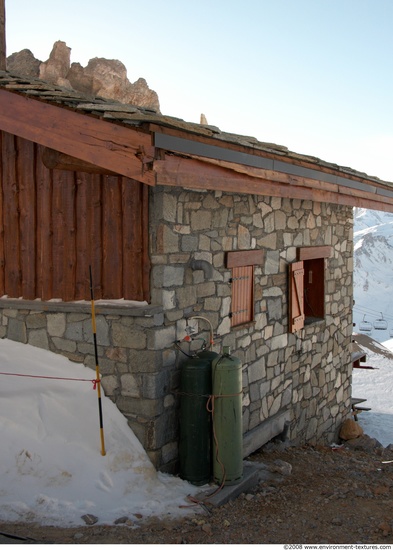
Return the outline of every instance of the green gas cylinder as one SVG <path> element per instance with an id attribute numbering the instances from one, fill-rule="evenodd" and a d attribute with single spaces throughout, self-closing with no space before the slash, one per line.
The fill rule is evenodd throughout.
<path id="1" fill-rule="evenodd" d="M 181 368 L 180 395 L 180 406 L 179 427 L 180 431 L 179 446 L 179 476 L 195 485 L 204 485 L 211 480 L 212 465 L 211 454 L 211 415 L 207 408 L 207 403 L 212 391 L 212 360 L 218 357 L 217 353 L 210 351 L 202 351 L 194 357 L 189 358 Z"/>
<path id="2" fill-rule="evenodd" d="M 238 358 L 231 356 L 230 349 L 224 347 L 223 354 L 214 360 L 212 364 L 212 389 L 214 398 L 213 417 L 213 477 L 218 484 L 231 485 L 239 483 L 243 476 L 242 406 L 242 364 Z"/>

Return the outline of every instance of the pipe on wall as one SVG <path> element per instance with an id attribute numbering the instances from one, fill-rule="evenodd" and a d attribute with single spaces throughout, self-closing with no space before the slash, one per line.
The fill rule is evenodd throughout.
<path id="1" fill-rule="evenodd" d="M 209 279 L 212 278 L 213 274 L 213 266 L 206 260 L 202 260 L 192 259 L 189 264 L 190 268 L 193 270 L 202 270 L 204 273 L 205 277 Z"/>

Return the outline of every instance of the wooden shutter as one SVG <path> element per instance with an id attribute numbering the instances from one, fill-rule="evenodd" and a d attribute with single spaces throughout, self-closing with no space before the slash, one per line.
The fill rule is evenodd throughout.
<path id="1" fill-rule="evenodd" d="M 292 334 L 304 327 L 304 322 L 305 318 L 304 311 L 304 269 L 303 260 L 290 264 L 289 269 L 289 330 Z"/>
<path id="2" fill-rule="evenodd" d="M 254 284 L 253 277 L 254 267 L 252 265 L 248 266 L 233 267 L 232 271 L 232 300 L 231 325 L 234 326 L 253 321 L 254 312 L 253 310 L 254 298 Z"/>

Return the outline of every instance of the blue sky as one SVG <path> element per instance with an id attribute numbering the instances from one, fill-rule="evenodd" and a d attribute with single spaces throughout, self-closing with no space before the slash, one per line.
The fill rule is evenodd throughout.
<path id="1" fill-rule="evenodd" d="M 71 62 L 78 62 L 85 66 L 90 58 L 103 57 L 123 61 L 131 83 L 142 76 L 158 94 L 162 113 L 198 123 L 202 112 L 210 123 L 224 131 L 253 136 L 260 140 L 284 145 L 295 152 L 311 155 L 393 181 L 393 31 L 393 0 L 385 0 L 151 0 L 144 2 L 133 0 L 6 0 L 7 55 L 28 47 L 42 61 L 47 60 L 55 40 L 64 40 L 71 49 Z"/>

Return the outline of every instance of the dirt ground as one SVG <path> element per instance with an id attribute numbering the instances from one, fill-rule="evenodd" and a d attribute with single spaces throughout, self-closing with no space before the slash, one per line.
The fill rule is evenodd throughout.
<path id="1" fill-rule="evenodd" d="M 381 448 L 366 450 L 349 443 L 341 447 L 289 447 L 282 444 L 266 446 L 248 459 L 263 463 L 268 471 L 277 470 L 278 461 L 284 461 L 291 473 L 274 473 L 269 480 L 262 481 L 249 492 L 218 508 L 196 505 L 198 513 L 180 520 L 165 520 L 137 518 L 129 518 L 128 524 L 113 526 L 96 525 L 66 529 L 23 524 L 0 524 L 0 532 L 10 534 L 27 540 L 3 538 L 2 541 L 18 543 L 97 544 L 111 543 L 126 544 L 273 544 L 320 543 L 341 544 L 393 544 L 393 450 Z"/>

